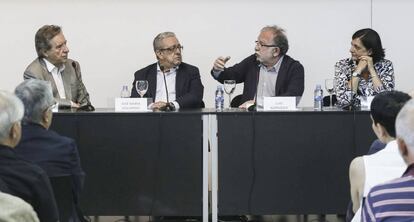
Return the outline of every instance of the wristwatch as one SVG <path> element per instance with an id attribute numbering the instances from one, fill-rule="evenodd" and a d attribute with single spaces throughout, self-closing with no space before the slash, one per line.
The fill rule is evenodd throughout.
<path id="1" fill-rule="evenodd" d="M 360 73 L 356 71 L 355 70 L 352 74 L 353 77 L 360 77 Z"/>

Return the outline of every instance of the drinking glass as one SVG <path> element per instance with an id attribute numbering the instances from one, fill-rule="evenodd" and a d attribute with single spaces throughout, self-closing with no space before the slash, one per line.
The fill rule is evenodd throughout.
<path id="1" fill-rule="evenodd" d="M 227 95 L 228 93 L 229 99 L 229 110 L 231 107 L 231 94 L 235 91 L 236 85 L 236 81 L 234 80 L 224 80 L 224 90 Z"/>
<path id="2" fill-rule="evenodd" d="M 333 109 L 332 99 L 332 95 L 335 87 L 335 80 L 333 79 L 325 79 L 325 87 L 327 91 L 329 94 L 330 98 L 330 102 L 329 109 Z"/>
<path id="3" fill-rule="evenodd" d="M 137 80 L 135 86 L 138 93 L 141 97 L 142 99 L 143 97 L 146 93 L 148 89 L 148 81 L 146 80 Z"/>

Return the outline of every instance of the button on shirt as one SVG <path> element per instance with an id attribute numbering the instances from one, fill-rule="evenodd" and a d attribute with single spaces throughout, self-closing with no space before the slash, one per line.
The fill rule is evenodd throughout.
<path id="1" fill-rule="evenodd" d="M 257 88 L 257 105 L 259 108 L 263 108 L 263 105 L 264 97 L 271 97 L 275 96 L 275 90 L 278 73 L 283 59 L 283 55 L 279 60 L 273 67 L 269 68 L 268 68 L 262 64 L 259 65 L 260 69 L 259 74 L 259 80 Z"/>
<path id="2" fill-rule="evenodd" d="M 179 109 L 179 104 L 175 101 L 176 99 L 176 75 L 178 68 L 178 67 L 167 70 L 163 73 L 160 68 L 158 63 L 157 66 L 157 78 L 156 91 L 155 102 L 162 101 L 166 102 L 167 100 L 165 83 L 166 81 L 168 92 L 168 100 L 169 102 L 173 102 L 176 109 Z M 164 80 L 164 76 L 162 75 L 165 75 L 165 82 Z"/>
<path id="3" fill-rule="evenodd" d="M 63 81 L 62 77 L 62 73 L 65 68 L 65 65 L 63 65 L 59 68 L 54 65 L 47 60 L 48 59 L 43 59 L 46 65 L 48 71 L 52 76 L 56 85 L 57 90 L 61 99 L 66 99 L 66 96 Z"/>

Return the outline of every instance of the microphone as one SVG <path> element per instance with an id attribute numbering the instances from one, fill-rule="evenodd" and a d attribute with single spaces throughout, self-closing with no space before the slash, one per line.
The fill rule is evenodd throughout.
<path id="1" fill-rule="evenodd" d="M 160 69 L 163 75 L 164 84 L 165 86 L 166 98 L 167 102 L 166 106 L 160 108 L 161 111 L 174 111 L 175 109 L 174 105 L 173 104 L 169 102 L 169 95 L 166 79 L 164 71 L 165 67 L 161 65 L 159 65 L 160 67 Z"/>
<path id="2" fill-rule="evenodd" d="M 259 70 L 257 73 L 256 78 L 256 92 L 254 100 L 254 104 L 248 107 L 247 110 L 250 111 L 257 111 L 257 99 L 258 85 L 259 81 L 260 69 L 260 64 L 258 64 Z"/>

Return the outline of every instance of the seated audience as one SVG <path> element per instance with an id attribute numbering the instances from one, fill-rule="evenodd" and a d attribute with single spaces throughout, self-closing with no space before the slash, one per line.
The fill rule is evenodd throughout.
<path id="1" fill-rule="evenodd" d="M 24 107 L 21 101 L 14 95 L 4 91 L 0 91 L 0 178 L 7 186 L 9 194 L 19 197 L 24 200 L 32 206 L 36 212 L 41 222 L 54 222 L 58 221 L 58 213 L 52 189 L 48 178 L 45 172 L 37 166 L 27 161 L 22 159 L 16 155 L 14 148 L 19 143 L 21 135 L 21 127 L 20 122 L 23 117 L 24 111 Z"/>
<path id="2" fill-rule="evenodd" d="M 351 58 L 343 59 L 336 63 L 335 68 L 335 79 L 337 84 L 335 89 L 337 100 L 337 105 L 341 107 L 354 106 L 360 106 L 361 97 L 374 96 L 380 92 L 393 90 L 395 86 L 394 79 L 394 69 L 391 61 L 385 59 L 385 54 L 380 37 L 376 31 L 368 28 L 359 30 L 353 34 L 352 39 L 350 53 L 351 51 Z"/>
<path id="3" fill-rule="evenodd" d="M 353 221 L 359 221 L 361 213 L 359 214 L 361 202 L 368 192 L 370 188 L 378 184 L 399 176 L 403 173 L 405 167 L 404 163 L 400 157 L 398 152 L 397 143 L 395 139 L 395 120 L 398 113 L 403 106 L 411 97 L 405 93 L 397 91 L 379 93 L 373 100 L 371 104 L 371 109 L 372 129 L 380 141 L 386 144 L 386 147 L 374 154 L 357 157 L 351 162 L 349 172 L 351 193 L 351 197 L 355 214 Z M 380 170 L 382 173 L 378 173 Z"/>
<path id="4" fill-rule="evenodd" d="M 380 185 L 374 186 L 368 194 L 363 205 L 362 216 L 363 221 L 369 222 L 374 221 L 414 221 L 414 101 L 412 98 L 402 109 L 398 115 L 396 121 L 396 135 L 399 152 L 408 167 L 407 167 L 402 177 Z M 380 171 L 376 173 L 383 173 Z"/>
<path id="5" fill-rule="evenodd" d="M 52 89 L 49 83 L 41 80 L 32 79 L 25 81 L 16 87 L 15 92 L 16 96 L 20 98 L 24 105 L 25 109 L 22 127 L 22 136 L 20 142 L 15 148 L 16 154 L 22 158 L 32 162 L 44 170 L 50 178 L 55 177 L 69 176 L 72 177 L 73 185 L 72 183 L 74 198 L 74 210 L 79 200 L 79 195 L 82 188 L 84 173 L 81 167 L 80 161 L 76 144 L 74 140 L 70 138 L 62 136 L 49 129 L 52 122 L 52 109 L 56 104 L 52 94 Z M 74 214 L 72 218 L 78 218 Z"/>

